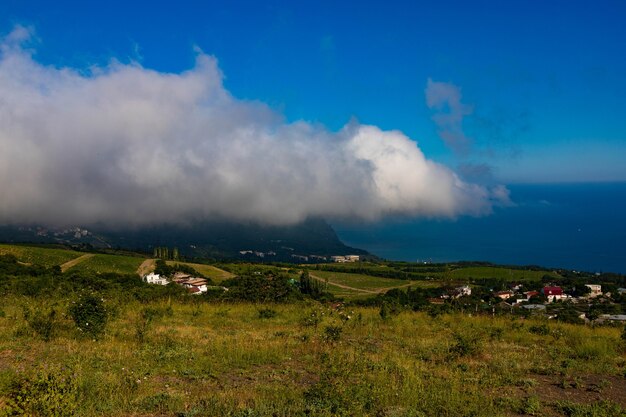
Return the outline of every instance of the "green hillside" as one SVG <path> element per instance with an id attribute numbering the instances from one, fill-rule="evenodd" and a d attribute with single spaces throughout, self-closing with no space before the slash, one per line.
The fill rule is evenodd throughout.
<path id="1" fill-rule="evenodd" d="M 205 276 L 205 277 L 210 278 L 213 282 L 218 283 L 226 279 L 233 277 L 234 275 L 228 272 L 218 268 L 211 265 L 195 263 L 186 262 L 170 261 L 165 262 L 169 265 L 181 264 L 189 266 Z"/>
<path id="2" fill-rule="evenodd" d="M 107 273 L 136 274 L 139 267 L 146 258 L 119 255 L 95 254 L 94 256 L 87 259 L 70 268 L 69 272 L 75 271 L 99 273 Z"/>
<path id="3" fill-rule="evenodd" d="M 16 245 L 0 244 L 0 255 L 10 254 L 15 256 L 20 262 L 45 266 L 49 266 L 60 265 L 71 260 L 83 255 L 83 253 L 71 250 L 45 247 Z"/>

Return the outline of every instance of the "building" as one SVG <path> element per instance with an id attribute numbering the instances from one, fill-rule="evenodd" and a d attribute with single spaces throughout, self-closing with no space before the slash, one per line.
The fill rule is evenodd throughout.
<path id="1" fill-rule="evenodd" d="M 455 288 L 453 294 L 454 298 L 458 298 L 464 296 L 470 296 L 472 292 L 472 291 L 470 287 L 466 285 L 467 286 L 463 286 Z"/>
<path id="2" fill-rule="evenodd" d="M 543 295 L 547 298 L 548 302 L 552 302 L 562 300 L 568 297 L 563 293 L 563 292 L 562 288 L 557 286 L 546 286 L 548 287 L 544 287 L 541 291 Z"/>
<path id="3" fill-rule="evenodd" d="M 529 300 L 533 297 L 536 297 L 540 295 L 541 294 L 537 291 L 528 291 L 523 293 L 526 297 L 528 301 Z"/>
<path id="4" fill-rule="evenodd" d="M 499 298 L 503 300 L 506 300 L 512 297 L 513 297 L 514 293 L 513 291 L 501 291 L 494 293 L 494 296 Z"/>
<path id="5" fill-rule="evenodd" d="M 357 262 L 361 259 L 359 255 L 340 255 L 338 256 L 331 256 L 331 260 L 334 262 L 343 263 L 353 262 Z"/>
<path id="6" fill-rule="evenodd" d="M 542 311 L 546 310 L 546 306 L 541 304 L 526 304 L 528 305 L 523 305 L 522 308 L 532 311 Z"/>
<path id="7" fill-rule="evenodd" d="M 602 292 L 601 285 L 589 284 L 584 285 L 589 288 L 590 288 L 591 291 L 588 297 L 592 298 L 594 297 L 601 296 L 602 294 Z"/>
<path id="8" fill-rule="evenodd" d="M 185 280 L 191 278 L 191 275 L 187 273 L 181 272 L 176 272 L 173 277 L 174 280 L 176 281 L 181 280 Z"/>
<path id="9" fill-rule="evenodd" d="M 597 322 L 601 323 L 607 321 L 611 322 L 626 323 L 626 314 L 611 315 L 607 314 L 601 314 L 597 320 Z"/>
<path id="10" fill-rule="evenodd" d="M 188 289 L 191 293 L 198 294 L 202 293 L 207 292 L 207 281 L 202 278 L 191 278 L 180 282 L 180 285 Z"/>
<path id="11" fill-rule="evenodd" d="M 168 285 L 168 281 L 166 278 L 162 277 L 158 274 L 152 273 L 149 274 L 144 276 L 143 279 L 146 282 L 150 284 L 164 285 Z"/>

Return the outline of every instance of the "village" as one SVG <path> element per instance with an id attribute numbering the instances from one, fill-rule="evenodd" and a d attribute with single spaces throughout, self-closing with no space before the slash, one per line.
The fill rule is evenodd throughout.
<path id="1" fill-rule="evenodd" d="M 606 310 L 610 310 L 610 305 L 616 305 L 613 301 L 613 295 L 610 291 L 603 293 L 601 284 L 585 284 L 586 289 L 582 291 L 583 295 L 577 295 L 568 294 L 562 287 L 555 285 L 548 285 L 538 290 L 524 291 L 523 284 L 511 284 L 508 290 L 496 291 L 491 291 L 491 295 L 494 299 L 499 301 L 493 305 L 493 310 L 514 312 L 515 309 L 522 309 L 533 315 L 540 315 L 548 319 L 558 318 L 559 307 L 568 306 L 590 307 L 592 305 L 604 305 Z M 577 317 L 586 323 L 600 324 L 607 322 L 626 323 L 626 314 L 591 314 L 587 312 L 580 311 Z M 447 301 L 459 300 L 472 295 L 472 289 L 468 284 L 454 288 L 438 297 L 429 299 L 431 304 L 443 304 Z M 618 288 L 615 295 L 620 296 L 626 294 L 626 288 Z"/>
<path id="2" fill-rule="evenodd" d="M 182 286 L 191 294 L 198 295 L 205 293 L 210 289 L 220 289 L 224 291 L 228 291 L 227 287 L 209 285 L 205 278 L 195 277 L 188 273 L 178 271 L 174 273 L 171 278 L 165 277 L 153 272 L 148 274 L 143 277 L 143 281 L 150 284 L 161 285 L 167 285 L 171 283 Z"/>

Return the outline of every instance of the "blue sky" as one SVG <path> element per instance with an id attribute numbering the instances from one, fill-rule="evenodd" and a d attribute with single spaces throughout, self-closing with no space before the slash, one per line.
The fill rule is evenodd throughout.
<path id="1" fill-rule="evenodd" d="M 178 73 L 194 66 L 194 46 L 217 58 L 225 77 L 225 87 L 238 98 L 263 101 L 283 113 L 289 122 L 302 119 L 338 130 L 352 118 L 385 129 L 398 129 L 416 141 L 427 156 L 458 170 L 461 166 L 485 166 L 499 182 L 577 182 L 626 180 L 626 59 L 626 1 L 580 1 L 368 2 L 273 2 L 269 1 L 189 2 L 106 2 L 95 6 L 92 2 L 3 0 L 0 4 L 0 31 L 5 35 L 17 24 L 33 26 L 39 39 L 36 60 L 46 64 L 84 68 L 108 63 L 113 57 L 124 62 L 135 60 L 147 68 Z M 462 121 L 463 132 L 472 142 L 471 151 L 460 153 L 447 148 L 439 136 L 424 97 L 428 79 L 453 85 L 462 93 L 462 102 L 473 109 Z"/>

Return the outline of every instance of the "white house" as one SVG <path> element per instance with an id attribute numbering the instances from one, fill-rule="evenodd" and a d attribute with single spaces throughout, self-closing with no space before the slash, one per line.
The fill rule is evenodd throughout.
<path id="1" fill-rule="evenodd" d="M 167 279 L 163 277 L 162 278 L 159 274 L 151 273 L 145 276 L 144 277 L 144 281 L 150 284 L 167 285 L 168 283 Z"/>
<path id="2" fill-rule="evenodd" d="M 190 290 L 191 293 L 198 294 L 203 293 L 207 291 L 207 283 L 205 279 L 199 278 L 191 278 L 180 283 L 184 287 Z"/>
<path id="3" fill-rule="evenodd" d="M 350 262 L 356 262 L 360 260 L 360 256 L 358 255 L 342 255 L 338 256 L 331 256 L 331 259 L 335 262 L 343 263 Z"/>
<path id="4" fill-rule="evenodd" d="M 466 285 L 467 286 L 463 286 L 455 288 L 454 293 L 454 297 L 456 298 L 464 296 L 470 296 L 472 292 L 471 288 L 470 287 Z"/>
<path id="5" fill-rule="evenodd" d="M 588 297 L 592 298 L 594 297 L 601 296 L 602 294 L 602 292 L 601 285 L 589 284 L 584 285 L 589 288 L 590 288 L 591 291 Z"/>

